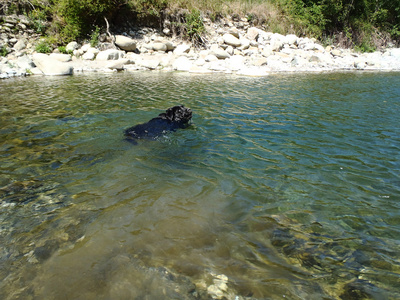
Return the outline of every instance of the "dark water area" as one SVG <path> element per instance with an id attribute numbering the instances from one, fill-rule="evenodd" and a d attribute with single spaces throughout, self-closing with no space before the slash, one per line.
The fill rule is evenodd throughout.
<path id="1" fill-rule="evenodd" d="M 277 74 L 261 78 L 242 77 L 231 75 L 195 75 L 176 73 L 145 73 L 52 77 L 35 77 L 0 81 L 0 299 L 354 299 L 400 299 L 400 73 Z M 145 122 L 177 103 L 193 109 L 193 122 L 189 128 L 167 134 L 156 141 L 139 141 L 136 146 L 124 140 L 123 129 Z"/>

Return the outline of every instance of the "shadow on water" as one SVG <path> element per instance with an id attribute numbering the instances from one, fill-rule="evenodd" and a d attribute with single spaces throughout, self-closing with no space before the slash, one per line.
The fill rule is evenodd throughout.
<path id="1" fill-rule="evenodd" d="M 400 111 L 399 90 L 393 82 L 399 78 L 397 74 L 364 74 L 350 73 L 307 75 L 276 75 L 265 78 L 142 73 L 41 79 L 36 78 L 2 82 L 0 145 L 0 239 L 3 246 L 0 253 L 0 295 L 2 299 L 118 299 L 122 298 L 137 299 L 177 298 L 182 299 L 281 299 L 394 299 L 400 296 L 397 288 L 400 272 L 399 247 L 400 233 L 398 212 L 400 125 L 396 117 Z M 124 141 L 123 129 L 144 122 L 175 104 L 183 104 L 194 111 L 192 127 L 166 135 L 157 141 L 139 141 L 136 146 Z"/>

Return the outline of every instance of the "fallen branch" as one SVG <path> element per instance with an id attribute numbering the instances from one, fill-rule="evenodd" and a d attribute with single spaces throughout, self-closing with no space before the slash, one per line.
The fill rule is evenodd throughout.
<path id="1" fill-rule="evenodd" d="M 109 25 L 108 21 L 106 17 L 104 17 L 106 24 L 106 31 L 110 38 L 112 43 L 114 46 L 115 48 L 115 37 L 112 35 L 111 34 L 109 31 Z"/>

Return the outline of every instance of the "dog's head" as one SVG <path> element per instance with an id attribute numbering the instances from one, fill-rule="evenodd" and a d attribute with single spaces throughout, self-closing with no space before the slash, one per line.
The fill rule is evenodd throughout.
<path id="1" fill-rule="evenodd" d="M 178 105 L 180 106 L 175 106 L 167 109 L 165 113 L 160 114 L 159 117 L 166 119 L 173 122 L 177 122 L 182 124 L 186 124 L 187 123 L 191 120 L 192 116 L 192 112 L 190 108 L 186 108 L 182 105 Z"/>

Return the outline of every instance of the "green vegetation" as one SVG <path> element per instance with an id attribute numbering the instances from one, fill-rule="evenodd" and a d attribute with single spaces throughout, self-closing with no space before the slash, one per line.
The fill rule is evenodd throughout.
<path id="1" fill-rule="evenodd" d="M 198 10 L 193 9 L 190 13 L 186 14 L 185 19 L 186 33 L 189 38 L 195 43 L 200 43 L 201 45 L 202 41 L 203 43 L 202 36 L 205 31 L 204 23 L 203 22 L 200 11 Z"/>
<path id="2" fill-rule="evenodd" d="M 0 56 L 4 57 L 5 56 L 8 54 L 8 51 L 6 47 L 4 46 L 3 45 L 0 49 Z"/>
<path id="3" fill-rule="evenodd" d="M 51 47 L 47 41 L 42 41 L 38 43 L 35 48 L 36 52 L 41 53 L 50 53 L 52 52 L 52 48 Z"/>
<path id="4" fill-rule="evenodd" d="M 100 27 L 96 26 L 94 30 L 93 30 L 91 35 L 90 42 L 91 47 L 93 47 L 97 46 L 97 45 L 99 41 L 100 31 Z"/>
<path id="5" fill-rule="evenodd" d="M 169 14 L 178 14 L 184 10 L 183 18 L 174 18 L 181 26 L 181 30 L 188 38 L 197 43 L 201 42 L 204 34 L 204 25 L 202 21 L 202 16 L 206 15 L 213 20 L 228 14 L 246 18 L 255 25 L 262 25 L 267 30 L 278 32 L 283 34 L 294 33 L 300 36 L 308 35 L 318 38 L 323 41 L 333 41 L 343 46 L 356 47 L 362 51 L 371 51 L 377 47 L 386 45 L 391 40 L 399 44 L 400 34 L 400 0 L 20 0 L 19 0 L 2 0 L 0 4 L 0 13 L 8 14 L 13 12 L 24 13 L 31 17 L 37 32 L 54 37 L 58 44 L 65 44 L 78 38 L 87 38 L 94 44 L 105 25 L 104 18 L 108 19 L 113 26 L 117 26 L 128 20 L 130 24 L 161 24 L 162 19 Z"/>
<path id="6" fill-rule="evenodd" d="M 72 56 L 73 52 L 74 51 L 68 50 L 70 51 L 67 51 L 65 46 L 61 46 L 56 49 L 58 49 L 60 53 L 65 54 L 71 54 Z"/>

